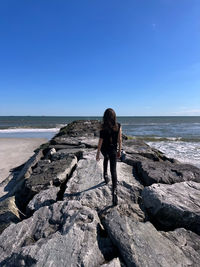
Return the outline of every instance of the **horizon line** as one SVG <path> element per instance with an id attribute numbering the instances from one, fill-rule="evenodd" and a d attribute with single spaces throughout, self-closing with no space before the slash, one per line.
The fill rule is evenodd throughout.
<path id="1" fill-rule="evenodd" d="M 103 115 L 0 115 L 0 117 L 82 117 L 80 118 L 89 117 L 103 117 Z M 118 115 L 115 117 L 200 117 L 200 115 Z"/>

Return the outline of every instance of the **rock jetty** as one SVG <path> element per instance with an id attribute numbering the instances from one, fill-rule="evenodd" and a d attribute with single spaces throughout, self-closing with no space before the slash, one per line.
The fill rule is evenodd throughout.
<path id="1" fill-rule="evenodd" d="M 117 163 L 118 183 L 118 194 L 119 202 L 118 206 L 112 206 L 111 183 L 106 185 L 102 176 L 102 159 L 97 163 L 95 158 L 98 141 L 100 122 L 95 120 L 75 121 L 64 127 L 60 131 L 54 138 L 36 150 L 34 155 L 22 166 L 15 180 L 15 185 L 12 189 L 0 203 L 0 267 L 10 266 L 67 267 L 81 266 L 90 267 L 102 266 L 106 267 L 131 266 L 162 266 L 166 267 L 179 266 L 200 266 L 200 169 L 192 165 L 182 164 L 175 160 L 168 158 L 161 152 L 150 147 L 140 140 L 129 139 L 123 135 L 123 148 L 126 152 L 126 159 Z"/>

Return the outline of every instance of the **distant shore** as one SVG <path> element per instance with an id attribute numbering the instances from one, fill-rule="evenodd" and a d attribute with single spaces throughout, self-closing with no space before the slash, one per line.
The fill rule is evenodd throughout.
<path id="1" fill-rule="evenodd" d="M 9 176 L 12 169 L 17 167 L 24 163 L 34 154 L 34 150 L 36 149 L 42 144 L 48 141 L 47 139 L 43 138 L 0 138 L 0 183 L 1 183 Z M 4 195 L 3 189 L 4 188 L 0 188 L 0 196 Z"/>

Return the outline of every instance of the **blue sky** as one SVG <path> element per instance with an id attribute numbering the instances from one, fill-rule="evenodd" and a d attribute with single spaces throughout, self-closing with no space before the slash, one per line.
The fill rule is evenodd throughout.
<path id="1" fill-rule="evenodd" d="M 125 1 L 113 0 L 16 0 L 0 0 L 0 115 L 57 115 L 70 116 L 74 115 L 101 116 L 107 107 L 113 107 L 119 116 L 189 115 L 200 115 L 200 0 L 129 0 Z"/>

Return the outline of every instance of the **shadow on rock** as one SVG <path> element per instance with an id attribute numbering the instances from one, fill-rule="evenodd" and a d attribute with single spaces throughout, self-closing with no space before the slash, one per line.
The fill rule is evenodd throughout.
<path id="1" fill-rule="evenodd" d="M 118 250 L 116 246 L 114 246 L 109 237 L 106 231 L 102 228 L 100 224 L 97 224 L 97 238 L 98 246 L 100 250 L 104 257 L 105 261 L 109 262 L 110 261 L 117 257 L 119 254 Z"/>
<path id="2" fill-rule="evenodd" d="M 85 190 L 78 192 L 69 194 L 65 193 L 64 196 L 65 197 L 67 197 L 80 196 L 81 194 L 82 193 L 92 190 L 99 188 L 105 185 L 105 182 L 102 182 L 98 184 Z"/>
<path id="3" fill-rule="evenodd" d="M 37 261 L 30 256 L 28 255 L 25 256 L 14 253 L 10 256 L 10 257 L 1 262 L 1 267 L 12 266 L 23 266 L 30 267 L 37 263 Z"/>
<path id="4" fill-rule="evenodd" d="M 1 184 L 0 182 L 0 186 L 2 186 L 2 188 L 5 184 L 4 191 L 8 193 L 7 194 L 1 197 L 0 200 L 1 201 L 2 201 L 9 197 L 13 195 L 13 189 L 16 185 L 17 180 L 18 176 L 18 175 L 23 168 L 25 164 L 24 164 L 17 166 L 17 167 L 10 170 L 10 174 Z"/>

